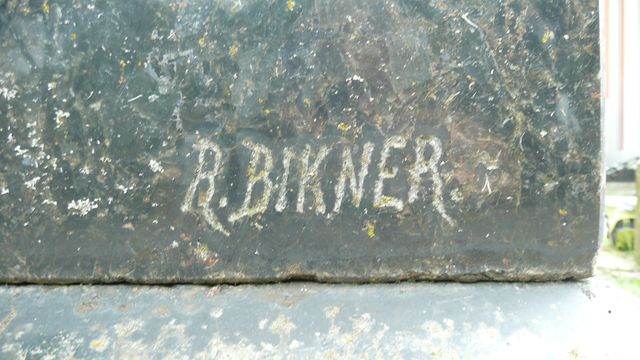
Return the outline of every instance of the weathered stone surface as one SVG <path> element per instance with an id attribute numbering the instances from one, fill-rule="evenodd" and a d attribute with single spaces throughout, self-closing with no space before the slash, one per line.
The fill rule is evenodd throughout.
<path id="1" fill-rule="evenodd" d="M 301 278 L 328 281 L 379 281 L 404 279 L 515 280 L 579 278 L 589 276 L 598 239 L 601 166 L 600 159 L 599 61 L 597 1 L 411 1 L 407 0 L 269 1 L 27 1 L 0 1 L 0 280 L 7 282 L 249 282 Z"/>
<path id="2" fill-rule="evenodd" d="M 623 329 L 635 329 L 640 321 L 640 298 L 598 277 L 584 282 L 522 283 L 481 283 L 473 284 L 439 283 L 365 284 L 319 284 L 300 282 L 282 284 L 208 287 L 190 285 L 171 287 L 139 286 L 0 286 L 0 359 L 76 359 L 109 360 L 135 357 L 142 360 L 158 359 L 274 359 L 376 359 L 633 359 L 637 357 L 637 333 Z"/>

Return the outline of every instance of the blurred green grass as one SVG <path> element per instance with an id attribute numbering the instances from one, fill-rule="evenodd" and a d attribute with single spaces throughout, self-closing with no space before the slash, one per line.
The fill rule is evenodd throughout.
<path id="1" fill-rule="evenodd" d="M 630 292 L 637 296 L 640 296 L 640 278 L 632 278 L 617 276 L 613 277 L 614 283 L 621 288 Z"/>

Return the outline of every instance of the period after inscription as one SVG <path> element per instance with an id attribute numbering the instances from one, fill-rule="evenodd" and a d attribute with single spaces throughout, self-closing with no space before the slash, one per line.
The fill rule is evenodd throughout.
<path id="1" fill-rule="evenodd" d="M 389 281 L 406 279 L 457 280 L 549 280 L 589 277 L 598 240 L 601 172 L 598 14 L 597 0 L 533 1 L 289 0 L 226 0 L 42 1 L 0 0 L 0 282 L 257 282 L 312 278 L 322 281 Z"/>

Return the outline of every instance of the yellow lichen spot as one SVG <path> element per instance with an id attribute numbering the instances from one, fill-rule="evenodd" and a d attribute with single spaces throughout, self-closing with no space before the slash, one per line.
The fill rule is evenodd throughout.
<path id="1" fill-rule="evenodd" d="M 342 122 L 338 124 L 337 127 L 340 131 L 344 132 L 348 131 L 349 127 L 343 122 Z"/>
<path id="2" fill-rule="evenodd" d="M 201 37 L 198 39 L 198 43 L 200 47 L 204 47 L 206 44 L 206 36 L 209 34 L 205 32 L 205 34 Z"/>
<path id="3" fill-rule="evenodd" d="M 292 274 L 297 274 L 301 273 L 301 271 L 302 267 L 300 263 L 296 263 L 294 264 L 293 264 L 287 268 L 286 273 L 291 275 Z"/>
<path id="4" fill-rule="evenodd" d="M 48 5 L 48 0 L 43 3 L 41 8 L 44 14 L 49 14 L 50 10 L 49 3 Z"/>
<path id="5" fill-rule="evenodd" d="M 382 208 L 386 207 L 395 200 L 397 199 L 395 198 L 387 195 L 383 195 L 380 199 L 380 201 L 373 204 L 374 208 Z"/>
<path id="6" fill-rule="evenodd" d="M 229 49 L 228 53 L 231 58 L 235 59 L 237 56 L 239 48 L 238 44 L 235 44 Z"/>
<path id="7" fill-rule="evenodd" d="M 77 34 L 75 33 L 71 33 L 70 38 L 72 39 L 70 40 L 76 41 L 77 39 Z"/>
<path id="8" fill-rule="evenodd" d="M 330 306 L 332 307 L 328 307 L 324 308 L 325 317 L 329 319 L 335 319 L 340 312 L 340 307 L 336 306 Z"/>
<path id="9" fill-rule="evenodd" d="M 568 213 L 568 211 L 564 209 L 559 209 L 558 212 L 560 216 L 566 216 Z"/>
<path id="10" fill-rule="evenodd" d="M 294 9 L 296 5 L 295 1 L 291 0 L 288 0 L 287 3 L 287 7 L 288 11 L 293 11 L 293 9 Z"/>
<path id="11" fill-rule="evenodd" d="M 551 31 L 546 31 L 541 40 L 543 44 L 547 44 L 550 40 L 554 39 L 554 33 Z"/>
<path id="12" fill-rule="evenodd" d="M 107 348 L 109 344 L 109 340 L 105 337 L 101 337 L 92 341 L 91 341 L 90 345 L 89 345 L 91 349 L 97 352 L 104 352 Z"/>
<path id="13" fill-rule="evenodd" d="M 119 62 L 120 72 L 120 77 L 118 82 L 121 86 L 125 81 L 125 71 L 126 63 L 124 60 L 120 60 Z"/>
<path id="14" fill-rule="evenodd" d="M 294 330 L 296 329 L 296 325 L 286 316 L 280 314 L 271 324 L 271 332 L 275 334 L 279 334 L 287 336 Z"/>
<path id="15" fill-rule="evenodd" d="M 206 265 L 211 266 L 215 265 L 218 261 L 218 257 L 216 253 L 209 250 L 208 246 L 205 244 L 199 244 L 198 246 L 192 249 L 192 253 L 196 258 L 197 261 Z"/>
<path id="16" fill-rule="evenodd" d="M 373 222 L 368 222 L 367 227 L 367 234 L 372 240 L 375 236 L 375 223 Z"/>
<path id="17" fill-rule="evenodd" d="M 194 254 L 199 258 L 204 261 L 205 260 L 209 257 L 209 250 L 206 244 L 199 244 L 194 250 Z"/>

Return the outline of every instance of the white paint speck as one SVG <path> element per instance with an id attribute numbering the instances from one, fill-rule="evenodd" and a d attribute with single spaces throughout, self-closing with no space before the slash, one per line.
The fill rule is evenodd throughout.
<path id="1" fill-rule="evenodd" d="M 462 193 L 461 192 L 459 188 L 456 188 L 451 191 L 451 199 L 452 201 L 457 203 L 462 201 L 463 199 Z"/>
<path id="2" fill-rule="evenodd" d="M 85 216 L 93 210 L 98 208 L 97 199 L 93 199 L 83 198 L 85 199 L 73 200 L 67 206 L 67 210 L 71 210 L 72 214 L 81 216 Z"/>
<path id="3" fill-rule="evenodd" d="M 55 115 L 56 127 L 59 127 L 63 124 L 64 120 L 70 116 L 70 113 L 58 109 L 57 111 L 56 109 Z"/>
<path id="4" fill-rule="evenodd" d="M 44 199 L 46 200 L 43 200 L 42 204 L 44 205 L 48 205 L 57 206 L 57 201 L 49 199 Z"/>
<path id="5" fill-rule="evenodd" d="M 291 350 L 294 350 L 299 348 L 304 345 L 303 343 L 298 341 L 294 339 L 295 340 L 292 340 L 289 346 L 290 351 Z"/>
<path id="6" fill-rule="evenodd" d="M 164 169 L 160 162 L 157 161 L 153 159 L 151 159 L 149 163 L 149 166 L 154 173 L 160 173 L 164 172 Z"/>
<path id="7" fill-rule="evenodd" d="M 1 95 L 7 100 L 11 100 L 15 98 L 17 94 L 17 90 L 13 89 L 9 89 L 5 87 L 1 87 L 3 88 L 0 88 L 0 95 Z"/>
<path id="8" fill-rule="evenodd" d="M 129 191 L 133 190 L 135 187 L 135 185 L 132 185 L 128 187 L 124 186 L 125 185 L 116 184 L 116 189 L 120 191 L 125 194 Z"/>
<path id="9" fill-rule="evenodd" d="M 144 95 L 140 94 L 132 98 L 127 101 L 129 103 L 139 99 Z"/>
<path id="10" fill-rule="evenodd" d="M 32 179 L 28 181 L 25 182 L 25 185 L 28 189 L 35 190 L 35 188 L 38 182 L 41 178 L 42 177 L 37 176 Z"/>
<path id="11" fill-rule="evenodd" d="M 347 82 L 357 81 L 360 82 L 364 82 L 364 79 L 358 75 L 356 74 L 351 77 L 346 79 Z"/>
<path id="12" fill-rule="evenodd" d="M 22 150 L 20 145 L 18 145 L 14 148 L 14 152 L 15 150 L 17 156 L 21 156 L 28 152 L 28 150 L 23 149 Z"/>

